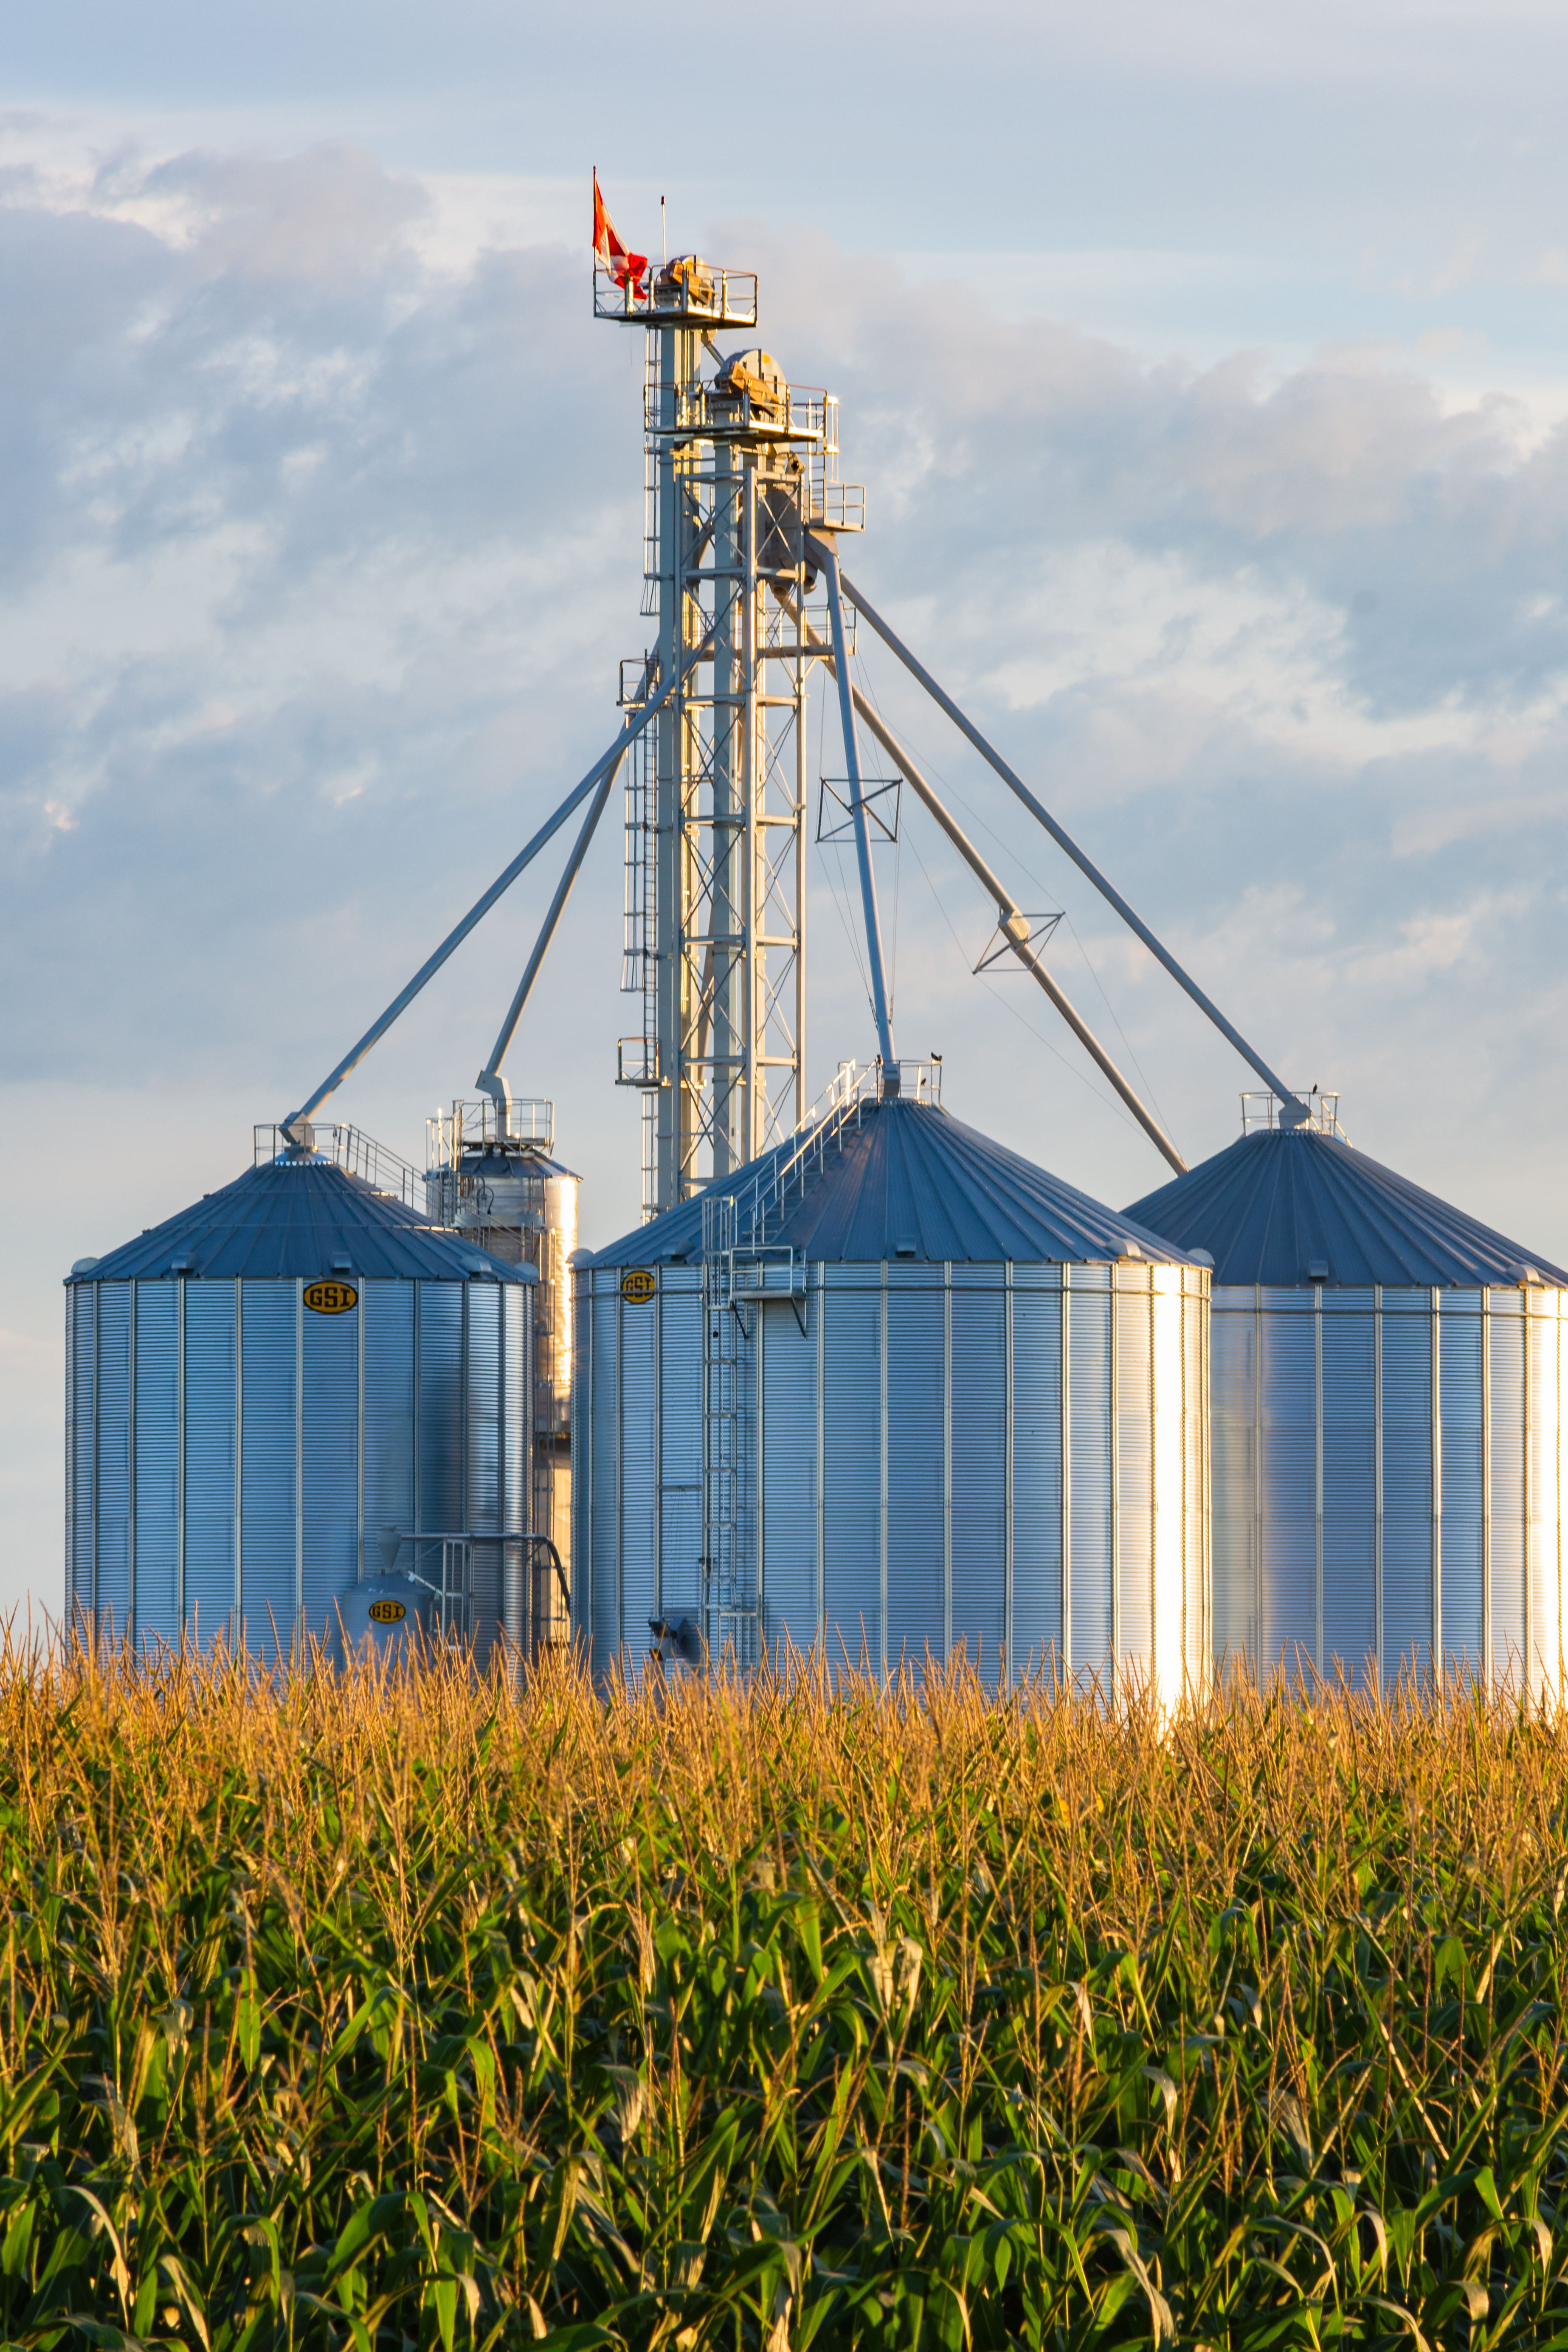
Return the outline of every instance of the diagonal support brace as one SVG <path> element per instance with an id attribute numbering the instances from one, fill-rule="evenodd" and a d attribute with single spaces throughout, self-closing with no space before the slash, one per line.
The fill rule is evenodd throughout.
<path id="1" fill-rule="evenodd" d="M 305 1102 L 280 1124 L 291 1139 L 376 1044 L 465 939 L 601 781 L 606 769 L 618 764 L 627 748 L 668 702 L 693 667 L 711 650 L 711 633 L 688 655 L 678 672 L 616 740 L 508 866 L 500 875 L 371 1027 Z"/>
<path id="2" fill-rule="evenodd" d="M 882 1091 L 896 1092 L 898 1082 L 897 1062 L 888 1002 L 879 915 L 865 803 L 861 786 L 852 693 L 845 646 L 839 571 L 836 548 L 830 541 L 807 533 L 807 554 L 825 574 L 848 781 L 879 1055 L 882 1064 Z"/>
<path id="3" fill-rule="evenodd" d="M 565 867 L 511 1003 L 486 1064 L 475 1084 L 500 1105 L 505 1097 L 500 1071 L 585 855 L 614 786 L 625 752 L 625 745 L 617 745 L 613 763 L 607 768 Z"/>
<path id="4" fill-rule="evenodd" d="M 1028 943 L 1026 924 L 1009 893 L 963 833 L 908 753 L 858 688 L 851 688 L 855 709 L 875 740 L 880 744 L 997 905 L 999 925 L 1013 954 L 1031 975 L 1163 1156 L 1177 1173 L 1185 1173 L 1187 1165 L 1162 1126 L 1113 1063 Z M 828 668 L 836 671 L 835 659 L 809 626 L 805 633 L 807 645 L 822 650 Z"/>
<path id="5" fill-rule="evenodd" d="M 1242 1036 L 984 736 L 847 576 L 841 583 L 843 593 L 970 742 L 1248 1065 L 1282 1100 L 1285 1124 L 1295 1125 L 1309 1117 L 1307 1108 Z"/>

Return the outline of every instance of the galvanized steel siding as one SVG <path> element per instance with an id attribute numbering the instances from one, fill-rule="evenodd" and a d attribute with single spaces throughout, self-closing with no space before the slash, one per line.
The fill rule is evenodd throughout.
<path id="1" fill-rule="evenodd" d="M 1258 1476 L 1258 1318 L 1254 1292 L 1227 1287 L 1213 1292 L 1211 1306 L 1210 1437 L 1214 1493 L 1212 1621 L 1215 1662 L 1219 1671 L 1256 1658 L 1258 1639 L 1257 1496 Z"/>
<path id="2" fill-rule="evenodd" d="M 1530 1447 L 1528 1465 L 1528 1542 L 1531 1690 L 1556 1693 L 1563 1688 L 1562 1570 L 1561 1323 L 1559 1293 L 1526 1293 Z"/>
<path id="3" fill-rule="evenodd" d="M 339 1317 L 308 1313 L 298 1280 L 179 1280 L 75 1285 L 71 1294 L 70 1487 L 73 1592 L 103 1631 L 149 1643 L 239 1636 L 263 1659 L 289 1654 L 301 1635 L 331 1636 L 339 1601 L 365 1568 L 378 1567 L 381 1529 L 500 1532 L 501 1462 L 518 1488 L 531 1445 L 527 1381 L 503 1384 L 500 1287 L 361 1280 L 358 1307 Z M 494 1630 L 499 1600 L 499 1544 L 474 1546 L 474 1629 L 482 1645 Z M 528 1293 L 516 1291 L 512 1360 L 525 1362 Z M 416 1354 L 416 1329 L 432 1336 L 432 1356 Z M 464 1292 L 476 1290 L 470 1329 L 465 1323 Z M 471 1484 L 478 1522 L 466 1518 Z"/>
<path id="4" fill-rule="evenodd" d="M 68 1606 L 75 1624 L 90 1622 L 95 1606 L 95 1501 L 97 1395 L 98 1374 L 95 1317 L 97 1292 L 93 1286 L 79 1286 L 68 1291 L 67 1564 Z"/>
<path id="5" fill-rule="evenodd" d="M 1079 1688 L 1110 1696 L 1114 1680 L 1112 1425 L 1113 1422 L 1111 1307 L 1107 1269 L 1073 1266 L 1068 1307 L 1069 1622 L 1069 1669 Z"/>
<path id="6" fill-rule="evenodd" d="M 1116 1343 L 1112 1346 L 1110 1269 L 889 1264 L 808 1267 L 805 1302 L 742 1300 L 749 1334 L 740 1347 L 742 1561 L 757 1565 L 763 1648 L 773 1657 L 822 1643 L 828 1662 L 890 1675 L 965 1653 L 990 1680 L 1071 1666 L 1110 1696 L 1113 1622 L 1127 1685 L 1154 1675 L 1166 1696 L 1204 1678 L 1208 1628 L 1203 1402 L 1206 1287 L 1200 1273 L 1133 1263 L 1118 1269 Z M 661 1268 L 654 1307 L 622 1307 L 616 1265 L 585 1271 L 577 1292 L 584 1344 L 574 1389 L 577 1459 L 594 1516 L 594 1659 L 602 1674 L 621 1643 L 633 1663 L 647 1647 L 643 1596 L 658 1583 L 665 1617 L 701 1620 L 702 1589 L 693 1559 L 687 1592 L 674 1598 L 677 1515 L 695 1491 L 703 1422 L 697 1268 Z M 657 1461 L 658 1513 L 629 1506 L 636 1460 Z M 651 1367 L 626 1339 L 637 1317 L 660 1332 Z M 642 1399 L 650 1379 L 658 1390 L 657 1449 L 645 1444 Z M 761 1500 L 761 1526 L 745 1524 L 752 1499 Z M 1063 1365 L 1064 1285 L 1070 1338 Z"/>
<path id="7" fill-rule="evenodd" d="M 1298 1646 L 1330 1675 L 1427 1675 L 1436 1668 L 1493 1675 L 1537 1691 L 1562 1687 L 1562 1294 L 1551 1290 L 1301 1289 L 1215 1291 L 1213 1326 L 1215 1622 L 1239 1654 L 1266 1673 L 1289 1666 Z M 1308 1441 L 1322 1517 L 1312 1566 L 1322 1633 L 1307 1634 Z M 1309 1410 L 1305 1331 L 1313 1331 L 1313 1395 Z M 1263 1370 L 1258 1394 L 1249 1377 L 1254 1347 Z M 1254 1459 L 1246 1445 L 1247 1412 L 1255 1418 Z M 1241 1638 L 1260 1600 L 1258 1633 Z"/>
<path id="8" fill-rule="evenodd" d="M 1055 1280 L 1049 1289 L 1038 1287 L 1056 1269 L 1017 1268 L 1012 1295 L 1013 1465 L 1012 1563 L 1013 1618 L 1010 1665 L 1013 1679 L 1058 1674 L 1062 1666 L 1062 1300 Z"/>
<path id="9" fill-rule="evenodd" d="M 185 1284 L 184 1622 L 188 1635 L 205 1645 L 234 1639 L 236 1631 L 235 1576 L 237 1407 L 236 1388 L 236 1286 L 233 1282 Z"/>
<path id="10" fill-rule="evenodd" d="M 1341 1671 L 1358 1687 L 1375 1676 L 1377 1663 L 1377 1335 L 1371 1291 L 1325 1291 L 1323 1303 L 1324 1615 L 1324 1668 L 1331 1673 Z"/>
<path id="11" fill-rule="evenodd" d="M 1257 1409 L 1257 1525 L 1252 1542 L 1261 1568 L 1255 1600 L 1262 1654 L 1293 1676 L 1309 1672 L 1317 1656 L 1318 1576 L 1317 1468 L 1317 1381 L 1318 1324 L 1312 1295 L 1265 1289 L 1258 1294 L 1256 1306 L 1256 1351 L 1261 1376 Z"/>
<path id="12" fill-rule="evenodd" d="M 1000 1679 L 1006 1643 L 1006 1591 L 1007 1328 L 1005 1291 L 996 1279 L 997 1270 L 954 1266 L 951 1276 L 951 1362 L 952 1598 L 951 1654 L 965 1653 L 990 1687 Z"/>
<path id="13" fill-rule="evenodd" d="M 500 1286 L 500 1349 L 499 1415 L 500 1436 L 499 1499 L 500 1526 L 510 1529 L 530 1529 L 532 1525 L 532 1462 L 535 1427 L 530 1331 L 534 1299 L 526 1287 Z M 521 1643 L 531 1635 L 526 1593 L 531 1579 L 531 1550 L 515 1544 L 505 1547 L 500 1559 L 500 1614 L 503 1629 L 513 1643 Z M 557 1542 L 563 1534 L 569 1538 L 569 1529 L 557 1529 Z"/>
<path id="14" fill-rule="evenodd" d="M 791 1652 L 809 1652 L 817 1642 L 816 1496 L 816 1321 L 821 1312 L 819 1294 L 814 1289 L 804 1303 L 806 1328 L 803 1333 L 793 1304 L 773 1302 L 762 1309 L 762 1374 L 767 1402 L 762 1467 L 763 1538 L 762 1570 L 764 1643 L 773 1659 L 782 1664 Z M 666 1404 L 666 1426 L 675 1417 Z"/>
<path id="15" fill-rule="evenodd" d="M 668 1268 L 661 1274 L 659 1294 L 653 1309 L 658 1318 L 659 1358 L 658 1434 L 658 1602 L 660 1612 L 674 1623 L 685 1616 L 695 1625 L 700 1622 L 702 1599 L 702 1433 L 700 1417 L 693 1408 L 701 1394 L 702 1361 L 700 1275 L 697 1269 Z"/>
<path id="16" fill-rule="evenodd" d="M 1493 1290 L 1489 1297 L 1490 1413 L 1490 1597 L 1492 1671 L 1521 1688 L 1527 1653 L 1525 1614 L 1525 1414 L 1523 1322 L 1520 1293 Z"/>
<path id="17" fill-rule="evenodd" d="M 300 1433 L 302 1514 L 301 1594 L 304 1632 L 319 1640 L 337 1633 L 335 1604 L 357 1580 L 358 1429 L 357 1381 L 359 1308 L 329 1317 L 306 1310 L 302 1315 L 303 1392 Z"/>
<path id="18" fill-rule="evenodd" d="M 1487 1454 L 1482 1292 L 1477 1289 L 1439 1292 L 1440 1601 L 1442 1667 L 1479 1675 L 1486 1672 Z"/>
<path id="19" fill-rule="evenodd" d="M 465 1516 L 460 1523 L 477 1538 L 470 1547 L 469 1635 L 482 1654 L 488 1654 L 501 1629 L 502 1563 L 500 1544 L 478 1539 L 487 1531 L 499 1532 L 501 1526 L 502 1288 L 486 1285 L 467 1286 L 467 1343 L 465 1352 Z"/>
<path id="20" fill-rule="evenodd" d="M 606 1284 L 601 1290 L 597 1284 L 588 1310 L 586 1341 L 591 1356 L 593 1435 L 588 1455 L 591 1484 L 588 1497 L 590 1540 L 587 1559 L 592 1663 L 595 1673 L 603 1674 L 620 1651 L 624 1639 L 620 1587 L 619 1445 L 619 1291 Z"/>
<path id="21" fill-rule="evenodd" d="M 944 1511 L 944 1469 L 948 1434 L 944 1402 L 945 1300 L 940 1267 L 922 1265 L 918 1268 L 889 1267 L 887 1370 L 888 1487 L 886 1550 L 888 1558 L 888 1664 L 893 1671 L 946 1656 L 948 1643 L 946 1586 L 947 1530 Z M 955 1407 L 952 1430 L 953 1545 L 956 1555 L 963 1547 L 969 1475 L 963 1465 L 967 1433 L 963 1407 Z M 962 1317 L 954 1342 L 954 1369 L 964 1360 Z"/>
<path id="22" fill-rule="evenodd" d="M 1214 1617 L 1211 1487 L 1209 1455 L 1209 1306 L 1184 1276 L 1181 1296 L 1178 1342 L 1182 1352 L 1181 1410 L 1183 1465 L 1181 1560 L 1184 1602 L 1184 1664 L 1185 1686 L 1194 1692 L 1205 1685 L 1211 1670 L 1212 1625 Z"/>
<path id="23" fill-rule="evenodd" d="M 136 1305 L 135 1401 L 136 1444 L 134 1631 L 137 1641 L 177 1644 L 180 1635 L 180 1504 L 178 1324 L 182 1285 L 163 1283 L 138 1284 Z"/>
<path id="24" fill-rule="evenodd" d="M 362 1286 L 359 1313 L 364 1319 L 364 1401 L 363 1476 L 366 1576 L 376 1573 L 383 1565 L 379 1541 L 384 1530 L 408 1531 L 417 1525 L 415 1336 L 417 1286 L 410 1281 L 374 1280 Z"/>
<path id="25" fill-rule="evenodd" d="M 1384 1291 L 1382 1295 L 1381 1367 L 1382 1386 L 1381 1513 L 1382 1599 L 1382 1671 L 1386 1683 L 1404 1674 L 1430 1676 L 1434 1662 L 1433 1493 L 1433 1355 L 1430 1292 Z"/>
<path id="26" fill-rule="evenodd" d="M 418 1366 L 419 1527 L 430 1530 L 458 1530 L 465 1525 L 464 1448 L 465 1367 L 464 1286 L 421 1282 L 418 1286 Z"/>
<path id="27" fill-rule="evenodd" d="M 242 1370 L 244 1406 L 242 1475 L 242 1619 L 246 1646 L 263 1660 L 288 1654 L 294 1637 L 296 1620 L 297 1496 L 296 1471 L 296 1359 L 300 1320 L 299 1285 L 291 1281 L 247 1281 L 242 1287 Z"/>
<path id="28" fill-rule="evenodd" d="M 880 1503 L 881 1293 L 876 1269 L 866 1269 L 864 1288 L 835 1284 L 822 1297 L 825 1329 L 824 1401 L 825 1404 L 824 1517 L 825 1598 L 829 1658 L 836 1671 L 845 1664 L 879 1674 L 883 1667 L 880 1554 Z"/>
<path id="29" fill-rule="evenodd" d="M 620 1331 L 619 1493 L 620 1602 L 623 1617 L 626 1669 L 637 1669 L 651 1640 L 649 1620 L 658 1613 L 656 1515 L 658 1465 L 656 1436 L 656 1350 L 659 1321 L 654 1299 L 640 1303 L 616 1302 Z"/>
<path id="30" fill-rule="evenodd" d="M 125 1637 L 132 1632 L 132 1498 L 134 1489 L 132 1349 L 134 1283 L 124 1282 L 93 1286 L 97 1299 L 97 1416 L 91 1440 L 94 1448 L 96 1509 L 96 1609 L 99 1625 L 113 1638 Z"/>
<path id="31" fill-rule="evenodd" d="M 1119 1691 L 1130 1674 L 1145 1679 L 1152 1663 L 1154 1634 L 1154 1475 L 1153 1320 L 1152 1270 L 1118 1268 L 1113 1277 L 1115 1328 L 1114 1364 L 1116 1557 L 1115 1644 Z"/>

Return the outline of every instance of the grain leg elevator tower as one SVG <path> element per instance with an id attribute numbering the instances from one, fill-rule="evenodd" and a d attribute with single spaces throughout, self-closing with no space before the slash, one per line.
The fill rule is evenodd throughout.
<path id="1" fill-rule="evenodd" d="M 623 665 L 622 703 L 641 709 L 652 681 L 677 681 L 656 722 L 631 751 L 627 796 L 626 990 L 641 997 L 641 1030 L 620 1042 L 617 1081 L 644 1091 L 644 1216 L 664 1213 L 789 1136 L 805 1115 L 808 623 L 807 530 L 854 527 L 863 512 L 863 492 L 837 482 L 837 403 L 822 390 L 791 385 L 765 349 L 718 352 L 715 336 L 756 327 L 757 278 L 682 256 L 645 275 L 595 268 L 595 314 L 646 332 L 645 615 L 658 620 L 657 642 L 642 661 Z"/>

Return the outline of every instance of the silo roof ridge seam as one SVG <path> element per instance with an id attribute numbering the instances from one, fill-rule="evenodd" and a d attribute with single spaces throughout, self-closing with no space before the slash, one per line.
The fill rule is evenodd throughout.
<path id="1" fill-rule="evenodd" d="M 795 1196 L 768 1222 L 768 1246 L 791 1246 L 810 1261 L 871 1264 L 898 1255 L 899 1244 L 913 1238 L 924 1262 L 1057 1264 L 1114 1259 L 1135 1251 L 1149 1263 L 1184 1263 L 1184 1254 L 1152 1229 L 1079 1191 L 947 1112 L 904 1097 L 867 1106 L 811 1172 L 803 1197 Z M 605 1267 L 700 1257 L 703 1200 L 765 1187 L 784 1154 L 799 1149 L 794 1136 L 670 1212 L 594 1253 L 591 1263 Z"/>
<path id="2" fill-rule="evenodd" d="M 1547 1287 L 1568 1287 L 1568 1273 L 1342 1140 L 1310 1129 L 1256 1130 L 1129 1208 L 1127 1214 L 1156 1227 L 1163 1221 L 1173 1241 L 1211 1250 L 1215 1261 L 1214 1284 L 1226 1288 L 1258 1281 L 1268 1286 L 1299 1286 L 1309 1279 L 1307 1265 L 1321 1257 L 1327 1262 L 1332 1285 L 1352 1287 L 1384 1282 L 1398 1286 L 1516 1286 L 1526 1265 L 1536 1267 Z"/>
<path id="3" fill-rule="evenodd" d="M 198 1261 L 197 1279 L 310 1279 L 326 1273 L 335 1255 L 347 1254 L 354 1261 L 353 1271 L 363 1279 L 470 1280 L 478 1264 L 488 1277 L 517 1282 L 519 1271 L 431 1223 L 405 1203 L 378 1193 L 363 1181 L 331 1166 L 261 1164 L 128 1244 L 103 1255 L 89 1278 L 100 1282 L 133 1278 L 166 1278 L 174 1273 L 172 1258 L 184 1255 Z"/>

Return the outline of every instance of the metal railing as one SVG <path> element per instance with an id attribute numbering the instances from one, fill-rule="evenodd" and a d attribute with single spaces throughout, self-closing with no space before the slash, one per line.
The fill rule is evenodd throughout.
<path id="1" fill-rule="evenodd" d="M 645 432 L 653 441 L 741 437 L 802 445 L 816 457 L 837 458 L 837 401 L 819 387 L 783 385 L 776 396 L 700 383 L 676 391 L 669 415 L 661 413 L 667 393 L 658 385 L 645 387 Z M 813 501 L 818 499 L 830 477 L 817 466 L 811 491 Z"/>
<path id="2" fill-rule="evenodd" d="M 1339 1092 L 1313 1087 L 1298 1089 L 1293 1102 L 1269 1090 L 1242 1091 L 1241 1105 L 1243 1135 L 1280 1127 L 1304 1126 L 1349 1144 L 1350 1139 L 1338 1120 Z M 1294 1112 L 1296 1103 L 1306 1105 L 1306 1118 L 1280 1113 Z"/>
<path id="3" fill-rule="evenodd" d="M 755 326 L 757 319 L 757 278 L 754 272 L 731 270 L 704 263 L 696 256 L 679 256 L 659 266 L 650 262 L 639 279 L 618 275 L 598 261 L 594 269 L 594 316 L 654 326 L 678 326 L 689 321 L 704 325 Z"/>
<path id="4" fill-rule="evenodd" d="M 805 515 L 805 526 L 859 532 L 866 528 L 866 492 L 864 485 L 829 481 L 825 484 L 813 484 L 810 489 L 808 509 Z"/>
<path id="5" fill-rule="evenodd" d="M 475 1099 L 454 1099 L 449 1113 L 438 1111 L 426 1120 L 428 1173 L 458 1169 L 466 1153 L 511 1143 L 548 1152 L 553 1144 L 553 1103 L 548 1098 L 511 1098 L 503 1111 L 489 1096 Z"/>
<path id="6" fill-rule="evenodd" d="M 867 1107 L 891 1096 L 941 1107 L 942 1057 L 928 1060 L 900 1061 L 890 1073 L 879 1063 L 864 1066 L 853 1061 L 843 1064 L 794 1141 L 740 1192 L 703 1198 L 703 1255 L 733 1258 L 781 1250 L 783 1245 L 770 1239 L 789 1207 L 803 1197 L 823 1168 L 828 1150 L 841 1147 L 847 1132 L 860 1128 Z"/>
<path id="7" fill-rule="evenodd" d="M 397 1200 L 422 1216 L 426 1213 L 426 1174 L 353 1125 L 317 1126 L 307 1123 L 304 1158 L 342 1170 L 368 1183 L 379 1195 Z M 271 1122 L 253 1125 L 253 1166 L 301 1160 L 301 1149 L 279 1123 Z"/>
<path id="8" fill-rule="evenodd" d="M 423 1215 L 426 1203 L 424 1174 L 354 1126 L 332 1126 L 331 1153 L 333 1164 L 368 1182 L 379 1194 L 396 1199 Z"/>

